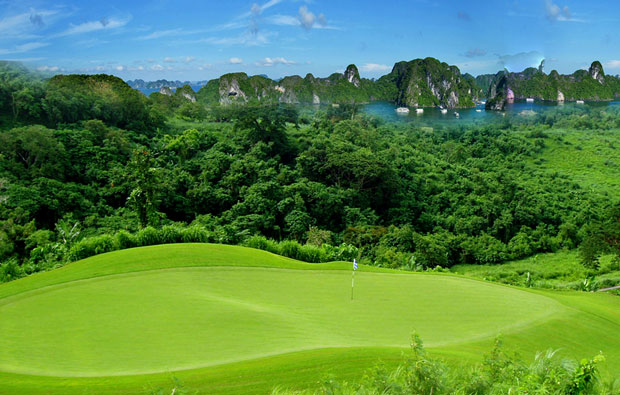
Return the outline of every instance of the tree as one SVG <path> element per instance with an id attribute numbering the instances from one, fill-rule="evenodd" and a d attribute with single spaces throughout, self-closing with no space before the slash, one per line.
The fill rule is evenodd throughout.
<path id="1" fill-rule="evenodd" d="M 581 262 L 585 267 L 595 269 L 599 267 L 599 260 L 600 256 L 608 253 L 614 254 L 616 260 L 620 260 L 620 202 L 618 202 L 608 209 L 603 221 L 591 223 L 587 228 L 586 233 L 587 235 L 580 247 Z"/>
<path id="2" fill-rule="evenodd" d="M 155 199 L 158 177 L 156 168 L 154 166 L 154 159 L 150 151 L 145 148 L 134 150 L 129 166 L 133 180 L 134 187 L 128 199 L 129 203 L 133 206 L 136 211 L 141 227 L 144 228 L 153 221 L 153 217 L 156 212 L 156 204 Z"/>

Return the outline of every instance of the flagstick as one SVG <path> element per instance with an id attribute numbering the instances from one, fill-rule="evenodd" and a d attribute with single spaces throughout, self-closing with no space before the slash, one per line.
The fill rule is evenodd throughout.
<path id="1" fill-rule="evenodd" d="M 352 281 L 351 296 L 351 300 L 353 300 L 353 296 L 354 284 L 354 278 L 355 270 L 353 270 L 352 273 Z"/>

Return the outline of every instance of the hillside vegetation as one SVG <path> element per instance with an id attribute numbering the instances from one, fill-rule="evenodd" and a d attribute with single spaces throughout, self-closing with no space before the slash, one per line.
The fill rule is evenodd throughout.
<path id="1" fill-rule="evenodd" d="M 185 86 L 173 94 L 144 98 L 112 76 L 67 76 L 53 78 L 33 105 L 34 113 L 25 112 L 6 123 L 0 134 L 2 202 L 0 240 L 1 279 L 5 281 L 59 265 L 72 258 L 71 249 L 82 239 L 108 234 L 109 238 L 86 242 L 94 253 L 111 250 L 113 236 L 121 231 L 133 233 L 146 227 L 188 227 L 210 233 L 206 240 L 238 245 L 256 235 L 277 241 L 355 249 L 363 262 L 379 266 L 420 270 L 463 264 L 488 264 L 527 257 L 534 254 L 576 248 L 588 236 L 587 225 L 606 217 L 605 210 L 614 200 L 617 172 L 613 137 L 620 126 L 616 109 L 559 109 L 533 118 L 461 128 L 455 127 L 419 128 L 414 125 L 384 125 L 378 120 L 356 114 L 356 106 L 342 106 L 300 115 L 298 108 L 285 106 L 220 107 L 205 108 L 191 101 L 191 88 Z M 72 115 L 73 96 L 56 95 L 75 91 L 94 107 Z M 35 109 L 45 109 L 49 96 L 60 100 L 54 107 L 65 124 L 50 115 L 46 119 Z M 563 170 L 563 166 L 581 166 L 581 174 Z M 561 157 L 582 155 L 584 161 L 569 161 Z M 347 73 L 354 83 L 358 75 L 352 66 Z M 128 112 L 113 111 L 121 104 Z"/>

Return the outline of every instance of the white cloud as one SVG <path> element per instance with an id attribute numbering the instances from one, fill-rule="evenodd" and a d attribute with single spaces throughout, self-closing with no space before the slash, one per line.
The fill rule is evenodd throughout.
<path id="1" fill-rule="evenodd" d="M 175 63 L 178 61 L 174 58 L 170 57 L 165 57 L 163 60 L 163 62 L 168 63 Z"/>
<path id="2" fill-rule="evenodd" d="M 0 55 L 9 54 L 15 54 L 28 52 L 36 49 L 44 47 L 49 45 L 49 43 L 39 42 L 31 42 L 15 46 L 13 49 L 0 49 Z"/>
<path id="3" fill-rule="evenodd" d="M 131 18 L 120 19 L 114 18 L 106 19 L 108 18 L 104 18 L 97 21 L 91 21 L 87 22 L 77 25 L 73 25 L 68 29 L 60 33 L 56 36 L 60 37 L 72 35 L 89 33 L 91 32 L 105 30 L 111 30 L 123 27 L 129 22 Z"/>
<path id="4" fill-rule="evenodd" d="M 306 25 L 303 25 L 301 16 L 296 17 L 288 15 L 276 14 L 265 18 L 265 21 L 270 24 L 280 26 L 299 26 L 303 27 L 307 29 Z M 312 18 L 306 15 L 307 22 L 310 26 L 310 28 L 318 29 L 337 30 L 343 30 L 340 28 L 332 25 L 328 25 L 325 17 L 322 13 L 319 16 L 314 18 L 316 22 L 310 23 Z"/>
<path id="5" fill-rule="evenodd" d="M 57 66 L 46 66 L 48 65 L 44 66 L 37 67 L 37 70 L 43 72 L 56 72 L 60 70 L 61 69 Z"/>
<path id="6" fill-rule="evenodd" d="M 545 58 L 543 54 L 537 51 L 532 51 L 528 52 L 524 52 L 511 55 L 498 55 L 498 60 L 497 62 L 499 67 L 507 69 L 512 72 L 519 72 L 529 67 L 538 67 Z"/>
<path id="7" fill-rule="evenodd" d="M 0 37 L 6 38 L 9 37 L 16 37 L 24 39 L 31 39 L 35 36 L 34 33 L 45 27 L 45 18 L 56 15 L 58 11 L 46 10 L 32 10 L 29 12 L 8 16 L 0 19 Z"/>
<path id="8" fill-rule="evenodd" d="M 301 26 L 301 22 L 300 22 L 299 18 L 287 15 L 276 14 L 267 18 L 267 21 L 272 24 L 276 25 L 285 26 Z"/>
<path id="9" fill-rule="evenodd" d="M 313 12 L 309 11 L 308 7 L 304 5 L 299 8 L 299 17 L 298 19 L 299 23 L 304 29 L 309 30 L 315 27 L 325 28 L 327 26 L 327 22 L 326 18 L 323 13 L 316 16 Z"/>
<path id="10" fill-rule="evenodd" d="M 150 40 L 155 39 L 172 36 L 177 36 L 181 34 L 182 30 L 180 29 L 172 29 L 170 30 L 156 31 L 144 36 L 137 37 L 136 39 L 139 40 Z"/>
<path id="11" fill-rule="evenodd" d="M 28 43 L 16 46 L 16 52 L 26 52 L 43 47 L 50 45 L 48 44 L 50 43 L 38 42 L 32 42 Z"/>
<path id="12" fill-rule="evenodd" d="M 184 30 L 180 28 L 175 29 L 155 31 L 147 35 L 141 36 L 136 38 L 136 40 L 140 40 L 142 41 L 147 40 L 151 40 L 169 37 L 187 36 L 192 35 L 203 33 L 208 30 Z"/>
<path id="13" fill-rule="evenodd" d="M 125 70 L 125 67 L 121 65 L 117 66 L 115 68 L 116 71 L 121 71 Z"/>
<path id="14" fill-rule="evenodd" d="M 245 18 L 249 17 L 253 15 L 259 15 L 266 10 L 282 2 L 284 0 L 270 0 L 268 1 L 262 5 L 255 3 L 251 6 L 250 12 L 247 12 L 239 16 L 239 18 Z"/>
<path id="15" fill-rule="evenodd" d="M 151 66 L 151 70 L 156 71 L 160 71 L 164 70 L 164 67 L 162 65 L 158 64 Z"/>
<path id="16" fill-rule="evenodd" d="M 371 72 L 369 73 L 378 72 L 382 72 L 391 70 L 392 68 L 391 66 L 382 64 L 367 63 L 367 64 L 360 66 L 359 70 L 365 72 Z"/>
<path id="17" fill-rule="evenodd" d="M 315 22 L 316 18 L 314 14 L 308 10 L 308 7 L 304 5 L 299 8 L 299 21 L 302 27 L 303 27 L 307 30 L 310 30 L 313 26 Z"/>
<path id="18" fill-rule="evenodd" d="M 586 22 L 581 19 L 574 18 L 568 6 L 562 7 L 555 3 L 551 0 L 545 0 L 545 5 L 546 17 L 551 21 L 574 22 Z"/>
<path id="19" fill-rule="evenodd" d="M 247 31 L 247 33 L 235 36 L 227 37 L 209 37 L 196 42 L 204 42 L 217 45 L 236 45 L 255 46 L 259 46 L 264 45 L 269 43 L 269 37 L 276 35 L 276 33 L 271 32 L 259 33 L 253 34 Z"/>
<path id="20" fill-rule="evenodd" d="M 191 56 L 186 56 L 183 60 L 184 63 L 190 63 L 196 60 L 196 58 Z"/>
<path id="21" fill-rule="evenodd" d="M 243 63 L 243 59 L 236 57 L 231 57 L 228 62 L 231 64 L 241 64 Z"/>
<path id="22" fill-rule="evenodd" d="M 257 64 L 255 65 L 260 66 L 269 67 L 277 65 L 294 65 L 298 63 L 295 61 L 289 60 L 282 57 L 278 57 L 274 58 L 267 57 L 255 63 Z"/>
<path id="23" fill-rule="evenodd" d="M 620 60 L 611 60 L 607 62 L 606 61 L 605 66 L 606 68 L 615 69 L 620 69 Z"/>

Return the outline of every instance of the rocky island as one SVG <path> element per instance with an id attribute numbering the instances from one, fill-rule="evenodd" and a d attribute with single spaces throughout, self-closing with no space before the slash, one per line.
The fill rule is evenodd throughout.
<path id="1" fill-rule="evenodd" d="M 503 110 L 506 104 L 516 100 L 530 98 L 540 100 L 556 102 L 573 101 L 609 101 L 620 96 L 620 81 L 617 77 L 605 75 L 602 64 L 598 61 L 594 61 L 588 70 L 578 70 L 569 75 L 561 75 L 555 69 L 548 74 L 544 73 L 544 62 L 537 68 L 530 68 L 518 73 L 509 72 L 505 70 L 498 73 L 490 80 L 487 95 L 488 99 L 486 105 L 486 110 Z M 478 76 L 479 83 L 485 80 Z"/>

